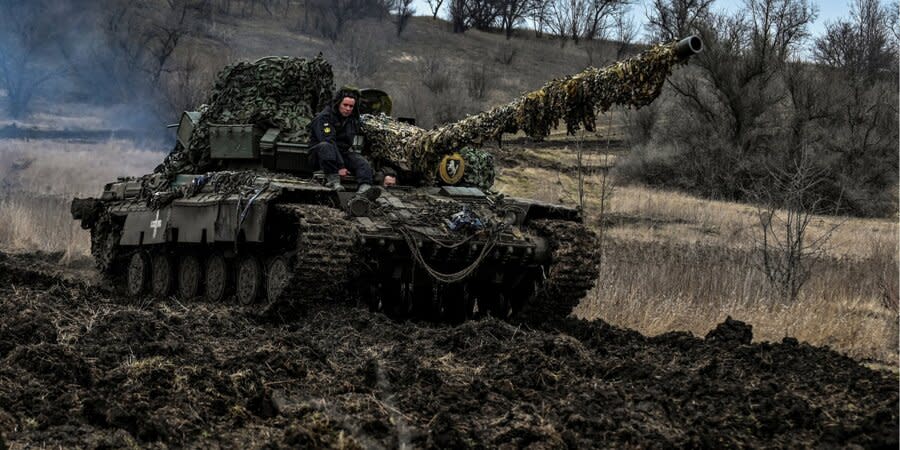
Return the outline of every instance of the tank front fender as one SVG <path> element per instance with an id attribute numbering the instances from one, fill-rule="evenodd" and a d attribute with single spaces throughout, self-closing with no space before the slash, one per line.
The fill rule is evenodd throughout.
<path id="1" fill-rule="evenodd" d="M 99 200 L 94 198 L 73 198 L 70 208 L 70 212 L 74 220 L 80 220 L 82 229 L 89 229 L 93 227 L 102 214 L 104 209 L 103 203 Z"/>
<path id="2" fill-rule="evenodd" d="M 526 199 L 514 198 L 508 198 L 507 201 L 519 209 L 524 211 L 524 215 L 518 215 L 516 223 L 520 225 L 533 220 L 546 219 L 563 220 L 582 223 L 582 213 L 580 209 L 562 205 L 549 203 Z"/>

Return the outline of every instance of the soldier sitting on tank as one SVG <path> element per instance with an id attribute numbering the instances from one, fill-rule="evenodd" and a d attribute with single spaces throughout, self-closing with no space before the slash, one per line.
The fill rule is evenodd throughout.
<path id="1" fill-rule="evenodd" d="M 355 89 L 344 87 L 336 93 L 331 104 L 325 107 L 310 123 L 310 156 L 312 165 L 320 168 L 325 174 L 327 186 L 338 190 L 342 189 L 340 177 L 353 173 L 359 183 L 358 192 L 365 193 L 371 189 L 373 181 L 373 169 L 367 160 L 353 146 L 355 137 L 360 127 L 360 121 L 357 106 L 359 99 L 359 92 Z"/>

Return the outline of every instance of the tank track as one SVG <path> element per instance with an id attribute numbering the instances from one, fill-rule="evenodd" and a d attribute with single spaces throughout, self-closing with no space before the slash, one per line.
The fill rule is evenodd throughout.
<path id="1" fill-rule="evenodd" d="M 598 240 L 595 234 L 581 223 L 558 220 L 536 220 L 529 224 L 530 229 L 548 240 L 551 253 L 551 263 L 545 267 L 545 280 L 532 299 L 526 303 L 518 316 L 518 321 L 541 327 L 553 326 L 567 317 L 592 287 L 599 274 L 599 261 Z"/>
<path id="2" fill-rule="evenodd" d="M 118 256 L 118 250 L 117 246 L 121 233 L 121 225 L 114 223 L 109 213 L 105 212 L 91 230 L 91 253 L 95 260 L 95 266 L 103 275 L 110 275 Z"/>
<path id="3" fill-rule="evenodd" d="M 357 235 L 355 227 L 343 217 L 343 211 L 326 206 L 302 204 L 279 204 L 274 206 L 275 219 L 279 224 L 279 242 L 283 242 L 289 250 L 279 255 L 288 259 L 290 270 L 285 288 L 277 298 L 269 302 L 263 314 L 283 316 L 295 314 L 311 303 L 325 301 L 338 301 L 346 297 L 348 286 L 357 274 L 359 261 L 356 249 Z"/>

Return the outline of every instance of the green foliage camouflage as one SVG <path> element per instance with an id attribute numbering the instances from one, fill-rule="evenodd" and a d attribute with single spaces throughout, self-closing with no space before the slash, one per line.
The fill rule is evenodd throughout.
<path id="1" fill-rule="evenodd" d="M 281 129 L 280 141 L 304 143 L 308 140 L 307 126 L 315 114 L 329 102 L 334 89 L 333 74 L 330 64 L 320 55 L 311 60 L 294 57 L 268 57 L 252 62 L 243 61 L 228 66 L 218 74 L 215 85 L 205 104 L 200 108 L 201 116 L 187 149 L 176 148 L 157 171 L 171 174 L 203 172 L 209 165 L 209 126 L 213 124 L 253 124 L 264 130 L 273 127 Z"/>

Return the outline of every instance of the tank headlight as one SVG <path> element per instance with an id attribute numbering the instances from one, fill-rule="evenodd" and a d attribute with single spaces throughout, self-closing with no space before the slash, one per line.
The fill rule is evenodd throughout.
<path id="1" fill-rule="evenodd" d="M 513 211 L 506 211 L 502 219 L 503 223 L 507 225 L 514 225 L 517 221 L 517 214 Z"/>

